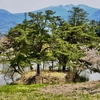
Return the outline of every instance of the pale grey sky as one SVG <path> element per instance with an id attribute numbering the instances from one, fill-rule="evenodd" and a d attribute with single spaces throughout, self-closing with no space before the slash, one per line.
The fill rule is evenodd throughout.
<path id="1" fill-rule="evenodd" d="M 12 13 L 27 12 L 36 10 L 47 7 L 51 6 L 64 5 L 75 4 L 73 5 L 84 4 L 92 7 L 99 8 L 100 8 L 100 0 L 0 0 L 0 9 L 4 9 L 7 10 Z"/>

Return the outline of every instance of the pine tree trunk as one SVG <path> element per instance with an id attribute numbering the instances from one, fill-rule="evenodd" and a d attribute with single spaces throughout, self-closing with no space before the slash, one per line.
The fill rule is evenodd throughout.
<path id="1" fill-rule="evenodd" d="M 39 76 L 40 74 L 40 66 L 41 65 L 37 64 L 37 70 L 36 75 Z"/>
<path id="2" fill-rule="evenodd" d="M 54 64 L 52 60 L 52 69 L 53 71 Z"/>
<path id="3" fill-rule="evenodd" d="M 65 71 L 66 70 L 66 66 L 64 64 L 62 67 L 62 71 Z"/>
<path id="4" fill-rule="evenodd" d="M 77 73 L 77 71 L 73 77 L 73 82 L 76 83 L 77 78 L 78 80 L 79 74 Z"/>

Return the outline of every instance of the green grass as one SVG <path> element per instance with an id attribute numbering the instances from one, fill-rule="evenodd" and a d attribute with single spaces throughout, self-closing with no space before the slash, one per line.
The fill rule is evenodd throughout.
<path id="1" fill-rule="evenodd" d="M 89 94 L 83 94 L 85 93 L 77 94 L 77 93 L 73 95 L 74 94 L 70 94 L 69 96 L 66 94 L 67 95 L 59 94 L 54 95 L 56 94 L 44 93 L 40 92 L 40 91 L 39 89 L 45 86 L 46 86 L 48 85 L 39 84 L 35 84 L 33 85 L 9 85 L 1 86 L 0 89 L 0 100 L 100 100 L 100 94 L 91 95 Z"/>

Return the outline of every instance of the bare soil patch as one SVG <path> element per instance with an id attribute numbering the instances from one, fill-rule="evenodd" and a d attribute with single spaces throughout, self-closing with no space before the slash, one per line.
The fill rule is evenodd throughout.
<path id="1" fill-rule="evenodd" d="M 45 87 L 41 89 L 41 92 L 44 93 L 61 94 L 66 95 L 70 95 L 83 94 L 81 93 L 88 94 L 97 94 L 98 93 L 99 95 L 100 91 L 100 81 L 93 81 L 91 82 L 78 83 L 74 84 L 63 84 L 51 86 Z"/>

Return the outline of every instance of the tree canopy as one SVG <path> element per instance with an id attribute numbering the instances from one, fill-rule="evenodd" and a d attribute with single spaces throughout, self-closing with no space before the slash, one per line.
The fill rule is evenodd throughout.
<path id="1" fill-rule="evenodd" d="M 85 24 L 88 20 L 88 13 L 82 9 L 78 7 L 73 7 L 71 11 L 69 11 L 70 15 L 68 16 L 69 20 L 69 23 L 73 26 L 77 26 Z"/>
<path id="2" fill-rule="evenodd" d="M 84 56 L 83 50 L 79 47 L 81 47 L 85 45 L 89 48 L 94 48 L 98 46 L 99 38 L 95 31 L 97 28 L 98 30 L 98 25 L 94 22 L 96 21 L 89 21 L 87 17 L 87 13 L 82 9 L 77 7 L 73 7 L 72 11 L 68 11 L 70 12 L 69 19 L 68 21 L 63 20 L 60 16 L 54 16 L 55 12 L 54 12 L 50 10 L 45 11 L 45 13 L 39 12 L 35 14 L 35 13 L 30 12 L 28 15 L 30 16 L 30 20 L 25 19 L 23 22 L 17 25 L 13 28 L 11 28 L 9 32 L 6 36 L 8 38 L 9 44 L 9 49 L 12 48 L 12 53 L 9 54 L 10 67 L 14 69 L 13 70 L 19 72 L 17 73 L 22 73 L 25 66 L 31 66 L 33 61 L 34 62 L 37 63 L 37 73 L 35 74 L 39 75 L 40 73 L 40 66 L 41 62 L 46 61 L 58 61 L 59 64 L 58 69 L 62 69 L 64 72 L 66 69 L 66 65 L 68 69 L 75 71 L 79 66 L 80 69 L 81 65 L 80 58 Z M 7 42 L 6 44 L 3 44 L 6 46 Z M 88 24 L 87 22 L 88 20 Z"/>

